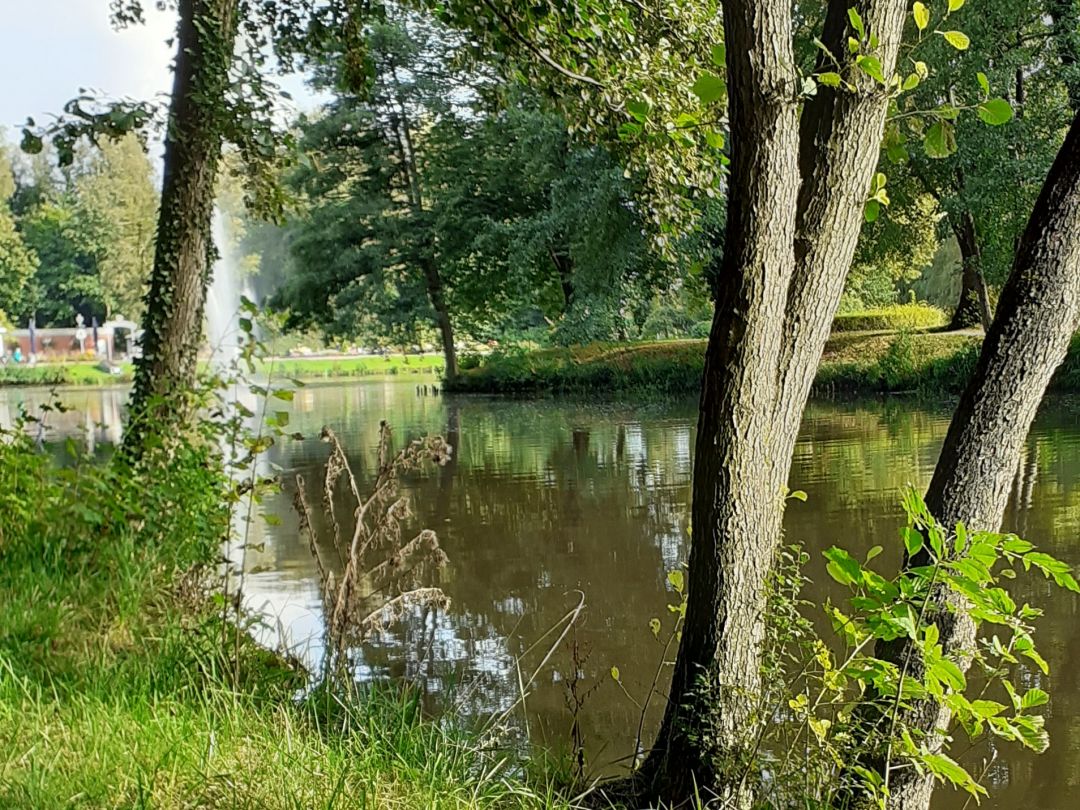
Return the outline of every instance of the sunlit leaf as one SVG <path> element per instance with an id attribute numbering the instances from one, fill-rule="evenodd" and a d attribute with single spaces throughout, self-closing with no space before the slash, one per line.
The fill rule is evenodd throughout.
<path id="1" fill-rule="evenodd" d="M 925 30 L 929 24 L 930 16 L 929 8 L 921 2 L 914 2 L 912 11 L 915 23 L 920 32 Z"/>
<path id="2" fill-rule="evenodd" d="M 965 34 L 959 31 L 945 31 L 940 33 L 948 43 L 958 50 L 967 50 L 970 45 L 970 38 Z"/>

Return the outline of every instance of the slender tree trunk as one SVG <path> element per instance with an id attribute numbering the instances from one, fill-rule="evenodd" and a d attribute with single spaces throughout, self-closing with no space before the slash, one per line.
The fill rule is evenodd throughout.
<path id="1" fill-rule="evenodd" d="M 428 258 L 425 262 L 424 270 L 427 293 L 435 314 L 436 324 L 439 330 L 445 362 L 444 376 L 446 380 L 452 380 L 458 375 L 458 369 L 453 327 L 446 302 L 440 274 L 432 258 Z"/>
<path id="2" fill-rule="evenodd" d="M 988 293 L 982 270 L 982 258 L 974 221 L 970 212 L 965 211 L 958 216 L 954 229 L 961 253 L 962 267 L 962 284 L 960 296 L 949 325 L 950 330 L 969 328 L 980 324 L 988 330 L 992 319 Z"/>
<path id="3" fill-rule="evenodd" d="M 182 395 L 193 384 L 213 248 L 211 226 L 217 174 L 223 139 L 220 107 L 227 88 L 237 26 L 237 0 L 180 0 L 174 80 L 165 148 L 163 181 L 155 253 L 143 319 L 142 356 L 137 362 L 129 422 L 124 444 L 126 452 L 138 454 L 148 432 L 184 421 L 190 416 Z"/>
<path id="4" fill-rule="evenodd" d="M 1070 339 L 1080 325 L 1080 171 L 1080 119 L 1078 115 L 1053 165 L 1020 243 L 1011 274 L 1003 290 L 995 319 L 984 342 L 977 369 L 954 414 L 925 500 L 932 514 L 947 528 L 961 521 L 971 530 L 998 531 L 1028 432 L 1052 375 L 1066 355 Z M 943 609 L 956 596 L 943 592 L 938 598 L 940 638 L 946 653 L 965 669 L 975 642 L 975 625 L 958 602 L 954 613 Z M 934 782 L 908 768 L 890 773 L 890 810 L 928 810 Z M 950 714 L 928 704 L 917 705 L 904 722 L 916 724 L 929 734 L 949 727 Z M 908 656 L 907 645 L 897 641 L 885 652 L 896 661 Z"/>
<path id="5" fill-rule="evenodd" d="M 877 159 L 887 101 L 885 93 L 866 76 L 851 75 L 857 90 L 836 92 L 822 85 L 800 118 L 796 94 L 790 5 L 782 0 L 729 0 L 723 4 L 732 153 L 725 249 L 703 379 L 694 473 L 688 610 L 661 733 L 637 777 L 637 797 L 683 800 L 695 789 L 716 789 L 729 799 L 729 806 L 748 807 L 756 775 L 742 779 L 758 720 L 767 582 L 780 541 L 785 487 L 801 416 L 848 271 L 862 221 L 863 205 Z M 905 10 L 903 0 L 831 1 L 822 38 L 834 53 L 847 60 L 848 6 L 855 6 L 880 41 L 878 52 L 886 79 L 893 75 Z"/>
<path id="6" fill-rule="evenodd" d="M 558 277 L 564 301 L 563 313 L 568 312 L 575 298 L 575 287 L 573 279 L 573 261 L 565 251 L 557 250 L 553 247 L 549 247 L 549 254 Z"/>
<path id="7" fill-rule="evenodd" d="M 435 316 L 435 324 L 439 331 L 444 355 L 445 367 L 444 376 L 446 380 L 452 380 L 457 376 L 458 370 L 453 326 L 446 300 L 444 283 L 438 267 L 436 246 L 429 242 L 422 246 L 424 255 L 421 261 L 426 291 Z M 419 169 L 417 165 L 408 109 L 400 89 L 396 66 L 391 62 L 389 68 L 393 81 L 397 106 L 395 126 L 399 155 L 407 186 L 410 207 L 419 219 L 425 216 L 424 197 Z"/>

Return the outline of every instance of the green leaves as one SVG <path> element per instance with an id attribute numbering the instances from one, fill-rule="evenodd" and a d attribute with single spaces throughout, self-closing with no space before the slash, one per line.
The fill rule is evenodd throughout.
<path id="1" fill-rule="evenodd" d="M 859 55 L 856 59 L 856 65 L 865 73 L 873 78 L 881 84 L 885 84 L 882 65 L 880 59 L 874 56 Z"/>
<path id="2" fill-rule="evenodd" d="M 636 120 L 643 123 L 647 120 L 649 113 L 651 109 L 651 105 L 647 99 L 634 99 L 627 101 L 626 106 L 627 112 Z"/>
<path id="3" fill-rule="evenodd" d="M 852 29 L 857 32 L 860 40 L 866 39 L 866 31 L 861 17 L 856 9 L 852 7 L 848 9 L 848 16 Z"/>
<path id="4" fill-rule="evenodd" d="M 700 99 L 702 105 L 707 106 L 722 100 L 726 95 L 726 84 L 723 79 L 711 72 L 706 71 L 700 75 L 691 88 L 692 92 Z"/>
<path id="5" fill-rule="evenodd" d="M 946 121 L 937 121 L 927 132 L 924 141 L 924 149 L 927 156 L 933 158 L 946 158 L 956 152 L 957 147 L 954 127 Z"/>
<path id="6" fill-rule="evenodd" d="M 987 99 L 979 105 L 977 109 L 977 113 L 980 119 L 985 123 L 989 125 L 996 126 L 1004 124 L 1013 118 L 1013 110 L 1009 102 L 1002 98 Z"/>
<path id="7" fill-rule="evenodd" d="M 835 546 L 824 552 L 824 556 L 828 560 L 827 571 L 832 578 L 843 585 L 854 585 L 863 582 L 862 568 L 859 562 L 843 549 Z"/>

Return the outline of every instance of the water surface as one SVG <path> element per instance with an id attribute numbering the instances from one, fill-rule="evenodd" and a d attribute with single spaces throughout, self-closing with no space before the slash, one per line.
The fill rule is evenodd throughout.
<path id="1" fill-rule="evenodd" d="M 362 483 L 369 479 L 381 419 L 390 420 L 398 443 L 425 433 L 441 433 L 455 446 L 453 462 L 408 482 L 419 526 L 435 529 L 450 560 L 439 582 L 452 600 L 449 610 L 417 614 L 362 651 L 362 675 L 406 677 L 447 699 L 465 699 L 484 712 L 509 706 L 517 699 L 517 657 L 584 596 L 588 607 L 577 637 L 584 689 L 599 683 L 583 708 L 582 726 L 592 765 L 598 769 L 630 752 L 640 714 L 608 675 L 617 665 L 625 686 L 636 697 L 644 695 L 661 651 L 647 626 L 674 599 L 665 575 L 686 561 L 695 401 L 640 404 L 632 398 L 603 404 L 549 400 L 450 399 L 424 394 L 413 381 L 350 382 L 306 387 L 295 397 L 290 428 L 313 438 L 281 441 L 270 454 L 290 482 L 298 471 L 313 483 L 312 502 L 328 447 L 315 438 L 324 424 L 335 428 Z M 899 491 L 908 483 L 925 489 L 951 413 L 901 400 L 810 404 L 795 455 L 790 486 L 807 491 L 807 503 L 792 503 L 786 521 L 787 541 L 802 543 L 811 553 L 812 599 L 830 594 L 819 553 L 835 543 L 858 552 L 884 544 L 883 565 L 898 562 Z M 1080 602 L 1029 576 L 1016 584 L 1020 597 L 1047 609 L 1037 633 L 1039 646 L 1051 665 L 1049 684 L 1033 677 L 1030 685 L 1049 686 L 1051 750 L 1039 757 L 1002 745 L 987 775 L 990 808 L 1072 808 L 1080 769 Z M 1074 566 L 1080 566 L 1080 403 L 1053 399 L 1044 406 L 1026 449 L 1007 516 L 1006 525 Z M 270 504 L 282 525 L 259 525 L 245 560 L 247 601 L 267 618 L 267 638 L 286 642 L 312 664 L 322 655 L 322 612 L 318 581 L 306 540 L 299 538 L 287 494 Z M 559 648 L 527 702 L 529 731 L 537 741 L 563 745 L 569 728 L 565 683 L 574 666 L 566 646 Z M 84 433 L 98 443 L 116 440 L 124 390 L 67 391 L 62 396 L 76 410 L 51 417 L 53 430 Z M 42 391 L 0 390 L 0 421 L 9 418 L 18 400 L 40 401 Z M 959 810 L 965 798 L 940 790 L 936 806 Z"/>

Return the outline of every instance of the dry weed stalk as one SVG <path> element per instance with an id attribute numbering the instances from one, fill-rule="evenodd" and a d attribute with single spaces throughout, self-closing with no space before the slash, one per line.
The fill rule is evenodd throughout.
<path id="1" fill-rule="evenodd" d="M 428 584 L 434 571 L 448 562 L 434 531 L 424 529 L 407 541 L 402 530 L 413 514 L 409 499 L 400 493 L 400 477 L 404 473 L 420 469 L 425 463 L 446 464 L 453 449 L 439 436 L 416 439 L 399 452 L 391 456 L 391 431 L 386 422 L 381 422 L 376 476 L 371 493 L 363 498 L 340 441 L 331 429 L 324 426 L 320 437 L 332 447 L 325 468 L 323 500 L 331 542 L 340 565 L 325 560 L 321 549 L 330 543 L 320 543 L 305 492 L 304 478 L 297 474 L 294 506 L 299 515 L 301 533 L 305 533 L 322 582 L 330 647 L 338 653 L 396 621 L 412 607 L 447 607 L 450 599 L 438 588 Z M 351 537 L 346 543 L 335 500 L 343 480 L 355 505 Z M 342 571 L 339 578 L 333 572 L 339 565 Z"/>

